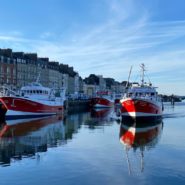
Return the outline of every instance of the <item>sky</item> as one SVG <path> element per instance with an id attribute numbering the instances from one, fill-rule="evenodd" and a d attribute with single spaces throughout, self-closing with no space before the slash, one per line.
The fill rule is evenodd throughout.
<path id="1" fill-rule="evenodd" d="M 122 81 L 127 80 L 130 67 L 133 66 L 131 77 L 130 81 L 135 81 L 139 80 L 140 63 L 144 63 L 147 70 L 147 75 L 155 87 L 157 85 L 159 93 L 185 95 L 185 0 L 86 0 L 32 0 L 28 1 L 24 0 L 0 0 L 0 48 L 11 48 L 15 51 L 31 52 L 38 53 L 38 57 L 49 57 L 51 61 L 55 60 L 73 67 L 83 79 L 91 74 L 95 74 L 113 78 L 118 81 Z"/>

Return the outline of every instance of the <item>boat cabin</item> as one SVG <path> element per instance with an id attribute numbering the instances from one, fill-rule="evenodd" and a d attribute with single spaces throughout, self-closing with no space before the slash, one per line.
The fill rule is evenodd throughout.
<path id="1" fill-rule="evenodd" d="M 46 87 L 44 87 L 39 83 L 36 82 L 32 83 L 26 86 L 22 87 L 20 93 L 21 91 L 21 96 L 23 96 L 27 98 L 41 98 L 45 99 L 49 97 L 50 95 L 51 97 L 51 89 Z"/>
<path id="2" fill-rule="evenodd" d="M 142 86 L 138 84 L 136 84 L 138 85 L 134 84 L 128 89 L 127 94 L 126 96 L 129 97 L 135 97 L 139 98 L 140 97 L 148 99 L 152 99 L 157 97 L 158 95 L 157 91 L 156 90 L 157 87 L 153 87 L 149 84 L 150 85 L 145 85 L 143 86 L 142 84 Z"/>

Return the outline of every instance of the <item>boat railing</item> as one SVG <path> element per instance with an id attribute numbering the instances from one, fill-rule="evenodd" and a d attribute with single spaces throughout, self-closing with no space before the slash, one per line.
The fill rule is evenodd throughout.
<path id="1" fill-rule="evenodd" d="M 0 94 L 1 98 L 3 96 L 20 96 L 20 94 L 15 91 L 11 90 L 9 87 L 5 86 L 1 86 L 0 89 Z"/>
<path id="2" fill-rule="evenodd" d="M 161 97 L 156 95 L 150 96 L 152 95 L 134 95 L 136 94 L 128 95 L 127 93 L 126 97 L 129 98 L 140 98 L 144 99 L 149 100 L 161 101 Z"/>
<path id="3" fill-rule="evenodd" d="M 65 100 L 66 98 L 66 89 L 62 88 L 60 89 L 51 89 L 49 96 L 48 95 L 49 100 L 52 100 L 53 101 L 57 99 L 58 100 Z"/>

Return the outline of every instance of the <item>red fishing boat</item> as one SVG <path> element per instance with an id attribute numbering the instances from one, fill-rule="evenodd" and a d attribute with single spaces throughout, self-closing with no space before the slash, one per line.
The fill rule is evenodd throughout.
<path id="1" fill-rule="evenodd" d="M 132 85 L 131 86 L 127 88 L 127 91 L 124 96 L 120 101 L 121 105 L 121 113 L 122 117 L 128 116 L 135 119 L 136 118 L 141 118 L 146 117 L 150 118 L 158 116 L 162 116 L 162 111 L 163 107 L 162 104 L 161 99 L 158 94 L 155 86 L 154 88 L 150 82 L 148 83 L 144 82 L 145 71 L 145 67 L 143 63 L 141 66 L 142 70 L 142 77 L 141 84 L 137 83 L 132 83 Z"/>
<path id="2" fill-rule="evenodd" d="M 109 108 L 114 106 L 114 100 L 113 96 L 110 92 L 106 91 L 100 91 L 102 92 L 97 92 L 97 93 L 96 97 L 92 98 L 91 101 L 91 106 L 95 108 Z"/>
<path id="3" fill-rule="evenodd" d="M 58 91 L 59 96 L 58 94 L 57 98 L 55 95 L 57 93 L 56 90 L 45 87 L 43 87 L 40 83 L 36 82 L 35 82 L 23 87 L 22 87 L 19 94 L 14 93 L 16 92 L 11 91 L 7 88 L 3 88 L 1 92 L 0 101 L 0 115 L 1 119 L 7 119 L 5 120 L 14 119 L 22 119 L 40 117 L 54 115 L 63 113 L 65 97 L 65 91 L 63 90 Z"/>

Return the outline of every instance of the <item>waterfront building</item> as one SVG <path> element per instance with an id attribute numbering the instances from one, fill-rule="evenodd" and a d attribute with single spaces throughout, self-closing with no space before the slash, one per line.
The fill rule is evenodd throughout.
<path id="1" fill-rule="evenodd" d="M 24 56 L 24 60 L 26 60 L 25 72 L 25 76 L 23 76 L 24 78 L 24 85 L 26 85 L 30 83 L 35 82 L 38 76 L 37 65 L 37 54 L 35 53 L 25 53 Z M 20 85 L 19 87 L 21 87 Z"/>
<path id="2" fill-rule="evenodd" d="M 39 82 L 44 86 L 52 87 L 56 88 L 60 88 L 64 87 L 69 94 L 79 93 L 83 91 L 82 79 L 78 76 L 80 75 L 74 71 L 73 67 L 69 67 L 68 65 L 63 64 L 59 64 L 59 62 L 49 62 L 49 58 L 39 58 L 36 53 L 13 52 L 12 53 L 12 49 L 0 49 L 0 85 L 8 85 L 11 89 L 18 90 L 23 86 L 35 81 L 39 78 Z"/>
<path id="3" fill-rule="evenodd" d="M 0 84 L 5 85 L 14 90 L 19 90 L 23 86 L 36 81 L 38 79 L 41 84 L 48 87 L 53 88 L 60 88 L 64 87 L 66 89 L 66 93 L 77 97 L 81 94 L 94 95 L 96 91 L 101 90 L 106 90 L 106 82 L 103 77 L 104 76 L 99 75 L 99 76 L 94 75 L 90 80 L 89 86 L 84 87 L 84 83 L 82 78 L 80 77 L 78 73 L 74 71 L 73 67 L 63 64 L 59 64 L 59 62 L 50 62 L 48 58 L 38 57 L 36 53 L 13 52 L 12 49 L 0 49 Z M 94 83 L 91 85 L 91 81 Z M 95 80 L 93 77 L 96 77 Z"/>
<path id="4" fill-rule="evenodd" d="M 60 73 L 62 74 L 62 78 L 63 82 L 62 80 L 63 84 L 62 85 L 65 90 L 66 90 L 66 94 L 70 93 L 68 91 L 68 87 L 69 75 L 68 74 L 64 74 Z"/>
<path id="5" fill-rule="evenodd" d="M 68 94 L 74 94 L 75 90 L 75 81 L 74 76 L 70 76 L 69 74 L 68 83 Z"/>
<path id="6" fill-rule="evenodd" d="M 49 74 L 48 76 L 49 72 L 48 66 L 49 62 L 49 58 L 41 58 L 39 57 L 37 61 L 37 74 L 40 76 L 39 81 L 43 86 L 48 87 L 49 87 Z"/>
<path id="7" fill-rule="evenodd" d="M 102 91 L 106 90 L 106 82 L 103 77 L 102 75 L 98 75 L 99 79 L 99 89 L 97 90 Z"/>
<path id="8" fill-rule="evenodd" d="M 111 91 L 117 93 L 124 93 L 126 89 L 126 87 L 124 85 L 117 82 L 116 84 L 116 81 L 114 85 L 111 85 Z"/>
<path id="9" fill-rule="evenodd" d="M 85 94 L 90 97 L 96 96 L 95 95 L 96 93 L 98 89 L 99 89 L 97 85 L 89 84 L 85 84 L 84 82 L 83 89 L 84 94 Z"/>
<path id="10" fill-rule="evenodd" d="M 80 86 L 79 81 L 79 74 L 77 72 L 76 75 L 74 77 L 74 93 L 77 94 L 79 93 L 79 84 Z"/>
<path id="11" fill-rule="evenodd" d="M 83 79 L 79 76 L 79 91 L 80 93 L 84 93 L 83 85 L 84 85 Z"/>
<path id="12" fill-rule="evenodd" d="M 0 83 L 1 85 L 5 85 L 9 87 L 9 88 L 14 90 L 16 88 L 17 78 L 16 61 L 17 63 L 16 59 L 13 58 L 12 54 L 12 50 L 10 49 L 0 49 Z"/>
<path id="13" fill-rule="evenodd" d="M 62 76 L 60 75 L 59 68 L 59 62 L 49 62 L 48 65 L 48 70 L 49 82 L 49 86 L 50 88 L 54 88 L 57 89 L 61 87 L 60 84 L 61 86 Z"/>
<path id="14" fill-rule="evenodd" d="M 17 83 L 16 85 L 17 89 L 20 89 L 21 87 L 26 85 L 34 81 L 36 81 L 38 75 L 37 74 L 37 54 L 35 53 L 29 53 L 17 52 L 13 52 L 13 57 L 16 59 L 17 63 Z"/>

